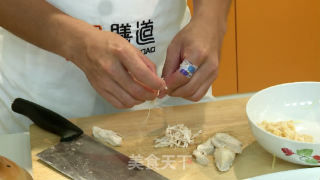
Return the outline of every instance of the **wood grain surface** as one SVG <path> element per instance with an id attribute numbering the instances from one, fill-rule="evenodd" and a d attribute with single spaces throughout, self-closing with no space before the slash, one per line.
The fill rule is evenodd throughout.
<path id="1" fill-rule="evenodd" d="M 75 119 L 70 120 L 84 130 L 86 134 L 91 135 L 91 130 L 92 126 L 98 126 L 102 128 L 114 130 L 123 136 L 123 145 L 114 149 L 129 156 L 133 155 L 142 157 L 142 162 L 147 166 L 149 162 L 144 159 L 152 155 L 158 159 L 158 166 L 151 168 L 170 179 L 182 180 L 229 179 L 242 179 L 263 174 L 292 169 L 303 168 L 303 166 L 292 164 L 279 159 L 276 160 L 275 169 L 271 168 L 273 158 L 271 154 L 265 151 L 255 140 L 251 133 L 247 118 L 245 111 L 245 106 L 248 98 L 236 99 L 189 105 L 163 108 L 155 108 L 151 110 L 150 118 L 146 121 L 147 110 L 106 115 Z M 192 158 L 187 158 L 185 163 L 182 157 L 190 155 L 197 145 L 203 142 L 217 132 L 226 132 L 234 136 L 244 143 L 243 153 L 237 156 L 232 168 L 227 172 L 219 172 L 214 165 L 213 157 L 209 156 L 210 161 L 209 165 L 205 167 L 197 164 Z M 60 180 L 68 178 L 46 165 L 37 158 L 36 154 L 49 147 L 59 142 L 59 137 L 45 131 L 34 125 L 30 126 L 30 129 L 33 169 L 34 180 Z M 203 133 L 196 139 L 195 144 L 185 149 L 175 148 L 161 148 L 155 149 L 153 146 L 153 140 L 157 137 L 162 136 L 167 125 L 181 124 L 180 123 L 187 125 L 193 132 L 203 129 Z M 164 163 L 168 157 L 171 163 Z"/>

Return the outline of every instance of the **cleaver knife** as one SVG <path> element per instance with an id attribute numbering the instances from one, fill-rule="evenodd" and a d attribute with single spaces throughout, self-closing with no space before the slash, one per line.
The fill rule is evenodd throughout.
<path id="1" fill-rule="evenodd" d="M 11 107 L 14 112 L 24 115 L 31 119 L 38 126 L 43 129 L 51 132 L 61 137 L 60 143 L 49 148 L 37 154 L 40 159 L 57 170 L 71 178 L 77 180 L 150 180 L 168 180 L 165 177 L 131 159 L 127 156 L 104 145 L 83 133 L 81 129 L 60 115 L 52 111 L 32 102 L 17 97 L 14 101 Z M 140 168 L 129 169 L 129 163 Z"/>

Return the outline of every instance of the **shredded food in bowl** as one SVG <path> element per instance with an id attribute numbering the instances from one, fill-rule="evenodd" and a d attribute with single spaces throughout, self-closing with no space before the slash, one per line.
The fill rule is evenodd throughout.
<path id="1" fill-rule="evenodd" d="M 297 141 L 306 142 L 313 142 L 313 137 L 309 135 L 303 134 L 299 134 L 295 129 L 294 122 L 293 120 L 285 121 L 273 122 L 269 122 L 264 120 L 260 123 L 258 123 L 258 126 L 267 131 L 275 135 L 289 139 Z"/>

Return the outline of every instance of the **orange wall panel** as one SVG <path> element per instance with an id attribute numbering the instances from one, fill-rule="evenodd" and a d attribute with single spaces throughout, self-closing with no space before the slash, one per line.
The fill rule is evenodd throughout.
<path id="1" fill-rule="evenodd" d="M 189 0 L 187 1 L 191 14 L 192 16 L 193 14 L 193 0 Z"/>
<path id="2" fill-rule="evenodd" d="M 229 12 L 227 26 L 227 31 L 226 33 L 221 51 L 221 57 L 218 77 L 214 83 L 213 84 L 213 95 L 216 96 L 226 95 L 233 94 L 237 93 L 237 73 L 236 50 L 236 42 L 235 19 L 235 3 L 233 2 L 232 1 L 231 6 Z"/>
<path id="3" fill-rule="evenodd" d="M 298 0 L 236 0 L 237 38 L 238 74 L 238 89 L 240 93 L 247 92 L 256 91 L 269 86 L 285 82 L 300 81 L 320 81 L 320 0 L 310 0 L 306 1 Z"/>

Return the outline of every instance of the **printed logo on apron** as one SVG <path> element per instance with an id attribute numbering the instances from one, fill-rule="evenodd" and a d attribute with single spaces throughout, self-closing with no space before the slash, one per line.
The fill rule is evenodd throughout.
<path id="1" fill-rule="evenodd" d="M 108 30 L 112 32 L 117 33 L 130 42 L 134 41 L 138 45 L 149 45 L 139 50 L 145 55 L 150 53 L 154 53 L 156 51 L 155 42 L 156 44 L 155 38 L 153 34 L 154 25 L 153 24 L 153 20 L 149 19 L 147 20 L 137 21 L 137 22 L 133 24 L 129 23 L 117 23 L 111 24 L 110 28 Z M 105 30 L 105 28 L 101 25 L 93 25 L 100 30 Z M 132 27 L 136 29 L 135 36 L 135 38 L 132 34 Z"/>

